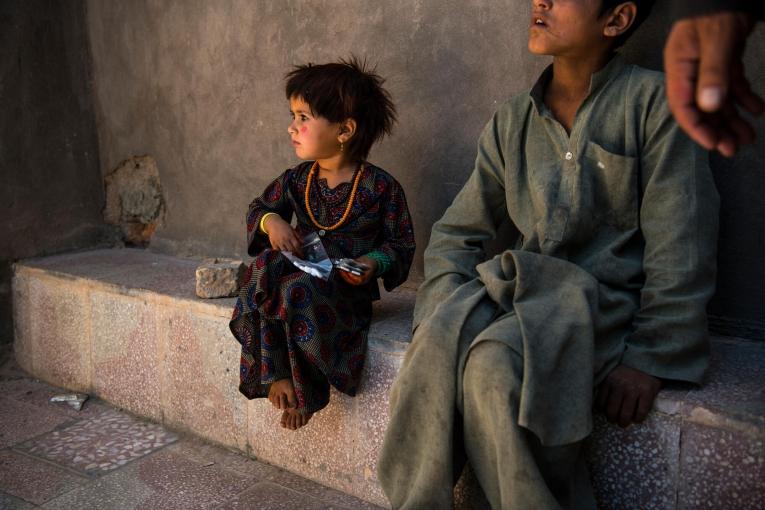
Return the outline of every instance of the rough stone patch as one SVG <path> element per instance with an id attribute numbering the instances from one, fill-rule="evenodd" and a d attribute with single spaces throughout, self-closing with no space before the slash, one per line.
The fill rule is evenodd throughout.
<path id="1" fill-rule="evenodd" d="M 115 169 L 105 177 L 106 201 L 104 216 L 106 222 L 120 227 L 126 245 L 146 246 L 157 228 L 163 221 L 165 210 L 165 203 L 162 193 L 156 161 L 150 155 L 132 157 L 124 161 Z"/>
<path id="2" fill-rule="evenodd" d="M 207 299 L 211 298 L 232 297 L 236 296 L 243 278 L 246 270 L 246 266 L 241 260 L 225 259 L 217 259 L 206 259 L 196 270 L 196 293 L 198 297 Z"/>

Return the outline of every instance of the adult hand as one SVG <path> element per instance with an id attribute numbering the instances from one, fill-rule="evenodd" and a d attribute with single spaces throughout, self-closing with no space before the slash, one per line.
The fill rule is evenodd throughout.
<path id="1" fill-rule="evenodd" d="M 365 256 L 362 256 L 354 260 L 359 263 L 366 265 L 367 269 L 362 274 L 358 276 L 346 271 L 339 271 L 341 277 L 348 283 L 352 285 L 359 286 L 367 283 L 373 278 L 376 273 L 378 264 L 376 260 L 370 258 Z"/>
<path id="2" fill-rule="evenodd" d="M 717 150 L 724 155 L 730 157 L 734 155 L 740 145 L 753 142 L 755 134 L 752 126 L 739 115 L 739 106 L 755 115 L 760 115 L 765 107 L 762 99 L 752 92 L 744 73 L 742 58 L 746 40 L 754 25 L 753 17 L 742 12 L 721 12 L 713 14 L 679 20 L 673 26 L 664 50 L 664 59 L 669 107 L 681 128 L 694 140 L 708 150 Z"/>
<path id="3" fill-rule="evenodd" d="M 264 223 L 264 227 L 268 234 L 270 244 L 273 249 L 281 251 L 289 251 L 298 256 L 302 256 L 302 240 L 296 231 L 292 228 L 290 224 L 284 221 L 279 215 L 275 214 L 267 217 Z"/>
<path id="4" fill-rule="evenodd" d="M 615 423 L 624 428 L 633 423 L 638 423 L 644 420 L 652 408 L 654 400 L 661 386 L 661 381 L 657 378 L 636 369 L 624 365 L 620 365 L 612 370 L 598 388 L 596 400 L 596 407 L 605 413 L 610 422 Z"/>

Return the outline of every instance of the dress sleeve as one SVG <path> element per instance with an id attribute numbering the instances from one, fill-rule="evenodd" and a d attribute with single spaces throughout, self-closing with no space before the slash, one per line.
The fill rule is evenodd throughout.
<path id="1" fill-rule="evenodd" d="M 660 378 L 700 382 L 708 363 L 709 346 L 707 327 L 706 306 L 715 288 L 719 198 L 709 166 L 708 153 L 689 139 L 673 119 L 660 89 L 645 119 L 644 141 L 640 156 L 642 196 L 640 208 L 640 224 L 645 243 L 643 261 L 645 281 L 641 291 L 640 307 L 633 321 L 634 331 L 628 339 L 622 363 Z"/>
<path id="2" fill-rule="evenodd" d="M 269 247 L 268 236 L 262 233 L 259 228 L 260 222 L 264 215 L 271 212 L 279 214 L 284 221 L 291 222 L 293 212 L 293 207 L 288 195 L 289 185 L 295 175 L 295 169 L 286 171 L 266 187 L 262 195 L 254 199 L 249 206 L 247 217 L 247 238 L 248 254 L 254 256 L 265 248 Z"/>
<path id="3" fill-rule="evenodd" d="M 485 243 L 495 239 L 500 225 L 508 219 L 504 178 L 504 159 L 501 148 L 498 116 L 497 113 L 484 129 L 479 141 L 476 160 L 473 172 L 444 214 L 433 226 L 429 243 L 424 254 L 425 280 L 419 288 L 415 307 L 413 325 L 414 329 L 424 319 L 429 316 L 442 301 L 458 287 L 478 276 L 476 266 L 486 259 Z"/>
<path id="4" fill-rule="evenodd" d="M 385 290 L 389 291 L 406 281 L 415 253 L 415 241 L 413 227 L 410 214 L 403 189 L 395 180 L 391 179 L 391 184 L 385 207 L 383 225 L 383 243 L 374 251 L 381 252 L 389 260 L 390 264 L 387 270 L 382 275 Z"/>

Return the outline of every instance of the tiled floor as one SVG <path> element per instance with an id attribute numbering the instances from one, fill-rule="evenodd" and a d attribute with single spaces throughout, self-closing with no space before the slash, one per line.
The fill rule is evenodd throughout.
<path id="1" fill-rule="evenodd" d="M 63 404 L 49 403 L 49 397 L 63 391 L 30 378 L 16 366 L 7 347 L 0 346 L 0 509 L 24 510 L 33 508 L 92 509 L 251 509 L 275 510 L 280 509 L 374 509 L 378 507 L 234 452 L 175 433 L 117 410 L 98 400 L 88 400 L 82 411 L 76 411 Z"/>

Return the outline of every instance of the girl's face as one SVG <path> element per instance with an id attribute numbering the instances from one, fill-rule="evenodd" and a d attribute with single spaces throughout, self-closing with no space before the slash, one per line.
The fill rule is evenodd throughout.
<path id="1" fill-rule="evenodd" d="M 341 129 L 341 123 L 330 123 L 326 118 L 313 116 L 309 105 L 301 97 L 292 97 L 289 102 L 292 121 L 287 129 L 297 156 L 304 160 L 317 160 L 328 159 L 340 154 L 340 143 L 338 139 Z"/>

